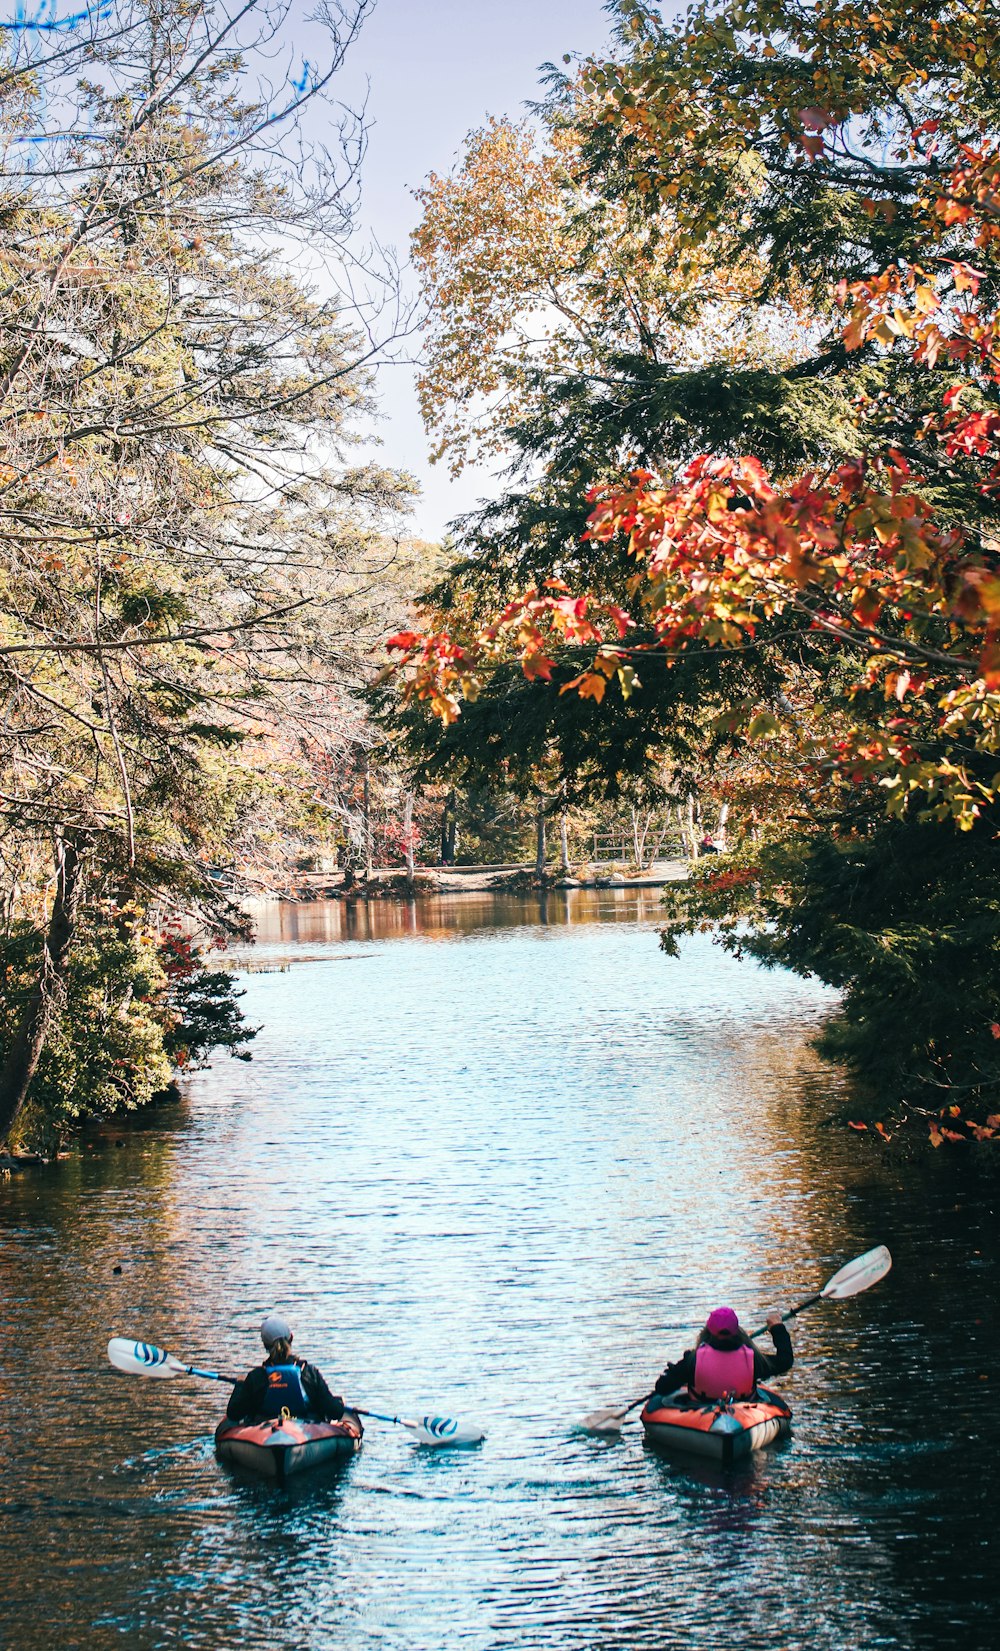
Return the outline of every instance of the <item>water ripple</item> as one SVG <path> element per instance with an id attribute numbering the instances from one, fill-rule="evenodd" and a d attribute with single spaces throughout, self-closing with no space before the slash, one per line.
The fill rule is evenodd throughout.
<path id="1" fill-rule="evenodd" d="M 0 1212 L 0 1277 L 6 1304 L 0 1383 L 6 1425 L 0 1438 L 1 1633 L 30 1646 L 259 1647 L 490 1651 L 681 1647 L 688 1651 L 833 1651 L 987 1644 L 996 1588 L 986 1546 L 994 1515 L 984 1463 L 998 1438 L 989 1398 L 1000 1351 L 987 1301 L 997 1293 L 997 1238 L 991 1199 L 873 1158 L 822 1125 L 842 1083 L 810 1054 L 807 1039 L 832 1000 L 818 985 L 736 964 L 697 937 L 672 964 L 656 950 L 654 899 L 609 893 L 537 904 L 476 898 L 352 914 L 343 907 L 271 908 L 245 987 L 248 1017 L 264 1026 L 251 1066 L 222 1061 L 192 1081 L 182 1107 L 94 1145 L 81 1159 L 8 1185 Z M 842 1260 L 885 1240 L 897 1265 L 877 1294 L 805 1315 L 796 1328 L 795 1436 L 733 1475 L 655 1452 L 634 1427 L 607 1441 L 577 1431 L 582 1412 L 637 1396 L 720 1299 L 751 1318 L 814 1289 Z M 204 1383 L 132 1383 L 106 1369 L 102 1345 L 112 1333 L 143 1335 L 195 1360 L 241 1369 L 257 1358 L 256 1323 L 279 1304 L 335 1387 L 372 1408 L 457 1413 L 487 1426 L 487 1442 L 472 1455 L 420 1451 L 405 1431 L 372 1422 L 361 1455 L 343 1471 L 279 1488 L 226 1472 L 214 1459 L 211 1432 L 224 1394 Z"/>

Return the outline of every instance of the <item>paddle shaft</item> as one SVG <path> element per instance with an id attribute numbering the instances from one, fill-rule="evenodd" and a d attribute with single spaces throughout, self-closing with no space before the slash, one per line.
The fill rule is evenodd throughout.
<path id="1" fill-rule="evenodd" d="M 794 1317 L 824 1298 L 822 1290 L 807 1298 L 782 1314 L 780 1322 L 784 1322 Z M 772 1326 L 766 1325 L 751 1333 L 750 1340 L 755 1340 L 765 1333 Z"/>
<path id="2" fill-rule="evenodd" d="M 186 1375 L 202 1379 L 225 1383 L 235 1386 L 244 1379 L 234 1375 L 207 1370 L 178 1361 L 172 1361 L 169 1367 L 171 1376 Z M 344 1408 L 355 1414 L 396 1424 L 413 1429 L 419 1429 L 420 1424 L 398 1416 L 374 1412 L 347 1404 Z M 137 1374 L 148 1374 L 139 1366 L 133 1373 Z"/>
<path id="3" fill-rule="evenodd" d="M 784 1322 L 796 1316 L 822 1299 L 843 1299 L 867 1290 L 885 1276 L 892 1266 L 892 1257 L 884 1245 L 879 1245 L 843 1266 L 821 1289 L 782 1314 L 778 1322 Z M 621 1408 L 595 1412 L 584 1419 L 584 1427 L 596 1431 L 613 1431 L 607 1424 L 620 1421 L 644 1401 L 640 1398 Z M 752 1342 L 774 1326 L 766 1325 L 754 1332 L 748 1339 Z"/>
<path id="4" fill-rule="evenodd" d="M 419 1424 L 397 1416 L 391 1416 L 364 1409 L 345 1403 L 345 1410 L 357 1415 L 399 1424 L 411 1428 L 416 1428 Z M 185 1366 L 185 1374 L 210 1380 L 230 1383 L 235 1386 L 244 1378 L 199 1369 L 193 1366 Z"/>
<path id="5" fill-rule="evenodd" d="M 818 1292 L 782 1314 L 782 1322 L 796 1316 L 810 1306 L 822 1299 L 822 1292 Z M 607 1421 L 623 1419 L 639 1406 L 643 1404 L 650 1395 L 646 1393 L 623 1408 L 613 1412 L 608 1416 Z M 764 1333 L 770 1326 L 765 1326 L 754 1332 L 751 1339 L 755 1339 Z"/>
<path id="6" fill-rule="evenodd" d="M 375 1412 L 345 1403 L 345 1410 L 357 1415 L 399 1424 L 411 1428 L 416 1428 L 419 1424 L 397 1416 L 391 1416 Z M 185 1374 L 206 1379 L 230 1383 L 234 1386 L 244 1378 L 219 1373 L 204 1371 L 192 1366 L 185 1366 Z"/>
<path id="7" fill-rule="evenodd" d="M 416 1428 L 420 1425 L 414 1421 L 405 1419 L 397 1415 L 391 1415 L 379 1413 L 353 1406 L 348 1406 L 356 1414 L 360 1416 L 400 1425 L 409 1428 Z"/>

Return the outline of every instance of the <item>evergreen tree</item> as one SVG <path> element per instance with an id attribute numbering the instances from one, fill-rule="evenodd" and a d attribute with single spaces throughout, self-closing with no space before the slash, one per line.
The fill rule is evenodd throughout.
<path id="1" fill-rule="evenodd" d="M 845 996 L 823 1046 L 876 1083 L 878 1111 L 962 1104 L 972 1131 L 991 1133 L 997 1101 L 993 1027 L 1000 1024 L 996 908 L 980 886 L 996 879 L 1000 731 L 1000 572 L 995 513 L 1000 464 L 1000 94 L 996 80 L 997 16 L 986 0 L 881 0 L 874 7 L 781 0 L 705 0 L 674 24 L 638 0 L 619 0 L 617 50 L 555 79 L 547 114 L 551 145 L 542 248 L 564 252 L 579 305 L 555 303 L 550 325 L 566 342 L 557 362 L 485 328 L 488 364 L 512 389 L 512 486 L 505 499 L 465 526 L 466 557 L 417 630 L 392 639 L 409 672 L 408 702 L 434 711 L 441 729 L 418 736 L 439 773 L 506 746 L 524 751 L 540 725 L 566 776 L 613 787 L 646 758 L 671 758 L 730 796 L 733 857 L 716 859 L 674 898 L 674 926 L 720 925 L 730 944 L 830 980 Z M 446 306 L 432 333 L 431 380 L 452 312 L 481 300 L 449 228 L 475 185 L 490 203 L 503 191 L 478 171 L 446 185 L 435 179 L 424 228 L 428 290 Z M 658 313 L 628 300 L 651 284 L 672 299 Z M 711 323 L 728 305 L 742 311 L 718 336 Z M 616 263 L 601 250 L 606 240 L 630 254 Z"/>

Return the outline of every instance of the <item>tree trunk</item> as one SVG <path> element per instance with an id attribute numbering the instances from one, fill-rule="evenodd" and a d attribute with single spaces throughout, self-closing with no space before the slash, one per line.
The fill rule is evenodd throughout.
<path id="1" fill-rule="evenodd" d="M 633 853 L 633 862 L 640 871 L 647 868 L 646 847 L 654 816 L 652 811 L 648 811 L 643 814 L 634 807 L 630 809 Z"/>
<path id="2" fill-rule="evenodd" d="M 21 1112 L 50 1029 L 57 1016 L 64 987 L 67 966 L 75 931 L 81 884 L 81 850 L 73 840 L 58 836 L 54 844 L 56 886 L 48 929 L 44 939 L 38 977 L 0 1072 L 0 1144 L 6 1141 Z"/>
<path id="3" fill-rule="evenodd" d="M 689 847 L 684 818 L 680 804 L 676 804 L 674 809 L 681 846 L 682 853 L 685 857 L 689 857 Z"/>
<path id="4" fill-rule="evenodd" d="M 450 789 L 446 797 L 442 814 L 441 829 L 441 866 L 454 865 L 457 851 L 457 799 L 455 789 Z"/>
<path id="5" fill-rule="evenodd" d="M 536 856 L 535 869 L 536 875 L 539 879 L 543 877 L 546 869 L 546 827 L 545 822 L 544 799 L 539 795 L 537 803 L 536 822 Z"/>
<path id="6" fill-rule="evenodd" d="M 560 813 L 560 872 L 563 877 L 568 877 L 571 871 L 568 842 L 568 823 L 567 814 L 565 808 Z"/>
<path id="7" fill-rule="evenodd" d="M 727 851 L 727 825 L 729 809 L 729 803 L 724 803 L 720 809 L 716 840 L 719 852 L 723 853 Z"/>
<path id="8" fill-rule="evenodd" d="M 699 843 L 697 835 L 695 819 L 695 798 L 693 793 L 689 793 L 687 801 L 687 819 L 691 856 L 692 860 L 697 860 L 699 856 Z"/>
<path id="9" fill-rule="evenodd" d="M 367 880 L 371 879 L 373 868 L 373 851 L 371 821 L 370 770 L 370 753 L 366 749 L 363 785 L 363 818 L 365 875 Z"/>
<path id="10" fill-rule="evenodd" d="M 403 836 L 406 872 L 408 881 L 412 887 L 415 874 L 413 820 L 413 812 L 414 798 L 412 792 L 408 791 L 405 793 L 403 825 Z"/>
<path id="11" fill-rule="evenodd" d="M 656 837 L 647 857 L 647 862 L 650 868 L 660 858 L 665 840 L 670 829 L 671 816 L 669 806 L 664 812 L 663 824 Z"/>

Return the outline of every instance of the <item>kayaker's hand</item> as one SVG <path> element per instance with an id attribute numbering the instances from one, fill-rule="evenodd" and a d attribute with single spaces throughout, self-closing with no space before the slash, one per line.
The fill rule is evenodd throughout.
<path id="1" fill-rule="evenodd" d="M 773 1327 L 783 1322 L 783 1316 L 780 1310 L 774 1309 L 766 1315 L 766 1326 Z"/>

